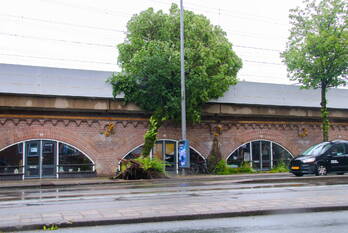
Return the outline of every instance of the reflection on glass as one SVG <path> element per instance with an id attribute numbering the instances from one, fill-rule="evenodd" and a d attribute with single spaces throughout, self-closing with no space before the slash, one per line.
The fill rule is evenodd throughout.
<path id="1" fill-rule="evenodd" d="M 238 148 L 229 156 L 227 160 L 227 164 L 231 167 L 238 167 L 244 162 L 248 162 L 252 161 L 252 167 L 257 170 L 268 170 L 282 163 L 284 163 L 286 166 L 292 158 L 292 155 L 285 149 L 279 145 L 270 141 L 261 140 L 255 141 L 242 145 Z M 251 152 L 250 149 L 250 143 L 251 145 Z"/>
<path id="2" fill-rule="evenodd" d="M 252 163 L 252 167 L 257 170 L 261 169 L 261 157 L 260 153 L 261 141 L 255 141 L 251 143 L 252 147 L 252 156 L 253 160 Z"/>
<path id="3" fill-rule="evenodd" d="M 0 174 L 18 174 L 23 173 L 22 165 L 23 161 L 22 160 L 23 156 L 22 151 L 23 153 L 22 147 L 23 149 L 23 143 L 19 143 L 19 144 L 14 145 L 7 148 L 1 151 L 0 152 Z"/>
<path id="4" fill-rule="evenodd" d="M 273 158 L 273 167 L 275 167 L 280 164 L 283 163 L 287 166 L 292 158 L 292 157 L 290 153 L 280 146 L 274 143 L 272 144 Z"/>
<path id="5" fill-rule="evenodd" d="M 250 147 L 250 143 L 248 143 L 241 146 L 228 158 L 227 163 L 230 167 L 237 168 L 241 166 L 243 162 L 248 162 L 251 160 Z"/>
<path id="6" fill-rule="evenodd" d="M 262 160 L 262 170 L 269 170 L 271 167 L 271 153 L 270 144 L 272 144 L 268 141 L 261 141 Z"/>
<path id="7" fill-rule="evenodd" d="M 59 172 L 80 172 L 93 171 L 93 164 L 83 153 L 76 149 L 68 145 L 63 143 L 59 143 Z"/>
<path id="8" fill-rule="evenodd" d="M 163 142 L 159 141 L 161 142 L 156 142 L 153 149 L 153 158 L 160 159 L 158 160 L 163 160 Z"/>
<path id="9" fill-rule="evenodd" d="M 56 142 L 50 141 L 43 141 L 42 148 L 42 176 L 55 176 L 56 174 Z"/>

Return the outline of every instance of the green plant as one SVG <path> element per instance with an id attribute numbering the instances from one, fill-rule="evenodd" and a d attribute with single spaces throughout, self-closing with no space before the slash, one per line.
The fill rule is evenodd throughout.
<path id="1" fill-rule="evenodd" d="M 43 228 L 43 230 L 58 230 L 59 229 L 57 225 L 53 224 L 51 225 L 47 225 L 49 226 L 44 225 Z"/>
<path id="2" fill-rule="evenodd" d="M 276 165 L 278 166 L 276 166 L 269 171 L 271 173 L 276 173 L 285 172 L 289 172 L 289 170 L 287 166 L 284 162 L 281 162 Z"/>
<path id="3" fill-rule="evenodd" d="M 255 173 L 255 170 L 252 168 L 250 163 L 248 162 L 243 162 L 241 166 L 240 168 L 239 166 L 239 172 L 242 173 Z"/>
<path id="4" fill-rule="evenodd" d="M 146 171 L 151 170 L 156 171 L 162 173 L 166 172 L 165 171 L 165 164 L 164 162 L 160 160 L 155 158 L 145 157 L 141 157 L 134 159 L 141 164 L 142 168 Z"/>
<path id="5" fill-rule="evenodd" d="M 327 93 L 330 88 L 346 85 L 348 72 L 348 61 L 347 57 L 348 51 L 348 35 L 347 31 L 348 23 L 347 17 L 348 13 L 348 2 L 345 0 L 305 0 L 306 7 L 302 8 L 291 9 L 289 17 L 291 26 L 290 34 L 286 49 L 281 55 L 285 64 L 287 65 L 289 78 L 293 81 L 299 82 L 302 88 L 309 89 L 321 89 L 321 111 L 322 125 L 323 141 L 329 141 L 329 113 L 327 107 Z"/>
<path id="6" fill-rule="evenodd" d="M 144 138 L 143 156 L 148 156 L 155 143 L 158 130 L 165 121 L 179 122 L 181 118 L 181 101 L 180 68 L 180 44 L 178 39 L 180 20 L 180 8 L 174 3 L 168 13 L 150 8 L 132 16 L 127 25 L 127 31 L 125 41 L 118 45 L 118 64 L 122 71 L 113 74 L 108 81 L 112 84 L 114 97 L 123 92 L 125 102 L 135 104 L 148 114 L 151 115 L 148 126 L 148 130 Z M 233 50 L 232 44 L 228 40 L 225 32 L 218 26 L 212 25 L 209 19 L 202 15 L 186 10 L 184 20 L 185 45 L 186 109 L 187 122 L 196 123 L 200 121 L 202 108 L 209 100 L 221 97 L 231 86 L 237 83 L 237 74 L 242 66 L 242 61 Z"/>
<path id="7" fill-rule="evenodd" d="M 255 173 L 255 170 L 249 165 L 251 164 L 247 162 L 243 162 L 240 167 L 236 168 L 232 168 L 228 166 L 226 161 L 224 160 L 220 160 L 217 164 L 214 171 L 215 174 L 222 175 L 236 174 L 245 173 Z"/>
<path id="8" fill-rule="evenodd" d="M 224 175 L 229 174 L 229 170 L 227 164 L 225 160 L 219 160 L 221 161 L 217 162 L 216 167 L 215 165 L 214 173 L 220 175 Z"/>

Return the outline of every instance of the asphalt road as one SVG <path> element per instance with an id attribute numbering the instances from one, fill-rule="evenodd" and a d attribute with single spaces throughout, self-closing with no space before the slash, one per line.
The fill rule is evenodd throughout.
<path id="1" fill-rule="evenodd" d="M 178 221 L 154 223 L 128 224 L 104 226 L 71 228 L 59 229 L 53 232 L 62 233 L 84 233 L 88 232 L 103 233 L 113 233 L 117 232 L 122 233 L 252 233 L 280 233 L 278 232 L 287 233 L 301 232 L 310 233 L 329 233 L 348 232 L 348 211 L 338 211 L 336 212 L 304 213 L 273 215 L 244 217 L 224 218 L 200 220 L 188 221 Z M 37 232 L 48 232 L 46 231 L 34 231 Z"/>
<path id="2" fill-rule="evenodd" d="M 95 185 L 83 185 L 60 187 L 0 189 L 0 227 L 17 224 L 19 225 L 34 224 L 86 222 L 95 221 L 98 225 L 98 221 L 130 219 L 136 223 L 137 219 L 152 218 L 156 222 L 156 218 L 170 216 L 205 215 L 205 218 L 217 217 L 221 212 L 220 217 L 238 215 L 225 215 L 225 213 L 237 213 L 245 211 L 266 210 L 276 215 L 278 209 L 289 209 L 310 208 L 326 206 L 333 207 L 348 206 L 348 185 L 341 181 L 346 176 L 341 176 L 328 181 L 324 178 L 320 179 L 308 180 L 300 178 L 286 182 L 255 182 L 251 183 L 246 180 L 242 182 L 237 182 L 226 179 L 215 179 L 163 181 L 146 181 L 130 183 Z M 192 232 L 227 232 L 229 231 L 219 231 L 221 225 L 215 225 L 211 231 L 204 231 L 205 228 Z M 254 232 L 246 222 L 241 232 Z M 175 223 L 173 227 L 169 227 L 170 231 L 164 230 L 158 232 L 185 232 L 180 230 L 175 231 Z M 277 228 L 271 224 L 264 229 Z M 222 220 L 221 224 L 236 221 Z M 231 233 L 234 228 L 238 228 L 238 225 L 231 225 Z M 254 223 L 253 218 L 244 221 Z M 178 227 L 187 222 L 177 223 Z M 121 230 L 109 232 L 128 232 Z M 333 222 L 328 222 L 330 226 L 334 226 Z M 152 228 L 144 232 L 153 232 Z M 156 225 L 161 226 L 161 223 L 152 223 Z M 138 229 L 129 232 L 138 232 Z M 289 221 L 293 220 L 292 216 Z M 107 232 L 103 230 L 99 232 Z"/>

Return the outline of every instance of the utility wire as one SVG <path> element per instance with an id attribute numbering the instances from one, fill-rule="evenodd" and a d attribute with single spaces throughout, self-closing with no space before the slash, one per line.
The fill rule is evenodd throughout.
<path id="1" fill-rule="evenodd" d="M 0 35 L 2 35 L 14 37 L 18 37 L 32 39 L 41 40 L 45 40 L 58 42 L 67 43 L 71 43 L 81 45 L 97 46 L 102 47 L 110 47 L 114 48 L 116 46 L 115 45 L 99 43 L 87 42 L 79 41 L 65 40 L 61 39 L 57 39 L 42 37 L 26 35 L 19 34 L 13 33 L 0 32 Z M 281 52 L 281 50 L 272 49 L 268 48 L 256 47 L 240 45 L 237 45 L 233 44 L 234 47 L 249 49 L 260 50 L 264 51 Z"/>
<path id="2" fill-rule="evenodd" d="M 116 32 L 126 33 L 126 31 L 109 28 L 93 26 L 77 24 L 68 23 L 66 22 L 62 22 L 44 19 L 29 17 L 23 16 L 19 16 L 7 14 L 0 14 L 1 15 L 7 17 L 15 18 L 20 20 L 24 20 L 35 21 L 44 23 L 61 25 L 68 26 L 84 28 L 95 30 L 111 31 Z"/>
<path id="3" fill-rule="evenodd" d="M 28 58 L 43 59 L 50 60 L 69 61 L 71 61 L 83 63 L 89 63 L 104 64 L 115 65 L 114 63 L 106 62 L 93 61 L 83 60 L 74 59 L 56 58 L 40 56 L 36 56 L 24 55 L 16 54 L 0 53 L 0 55 L 5 56 L 10 56 Z M 270 65 L 282 65 L 284 64 L 278 63 L 264 62 L 258 61 L 248 60 L 244 60 L 242 61 L 253 63 L 265 64 Z"/>
<path id="4" fill-rule="evenodd" d="M 265 64 L 268 65 L 276 65 L 283 66 L 283 64 L 279 63 L 267 62 L 259 61 L 249 60 L 243 59 L 245 60 L 241 60 L 243 61 L 251 63 Z"/>
<path id="5" fill-rule="evenodd" d="M 278 23 L 279 19 L 271 18 L 270 17 L 253 15 L 245 13 L 244 12 L 242 16 L 238 16 L 233 12 L 225 9 L 215 8 L 208 7 L 192 3 L 185 3 L 185 8 L 192 11 L 201 11 L 206 13 L 210 13 L 221 16 L 226 15 L 231 16 L 229 17 L 237 18 L 249 21 L 255 21 L 255 17 L 256 18 L 258 22 L 262 21 L 266 23 L 274 24 L 283 26 L 287 26 L 287 24 L 282 23 Z M 157 3 L 165 5 L 168 5 L 168 2 L 166 2 L 155 0 L 146 0 L 148 1 Z M 220 11 L 224 12 L 226 13 L 220 13 L 222 12 Z M 204 9 L 201 8 L 206 8 Z"/>
<path id="6" fill-rule="evenodd" d="M 68 43 L 76 44 L 81 45 L 97 46 L 102 47 L 111 47 L 115 48 L 117 46 L 107 44 L 103 44 L 90 42 L 86 42 L 67 40 L 61 39 L 57 39 L 42 37 L 26 35 L 11 33 L 0 32 L 0 35 L 4 35 L 7 36 L 25 38 L 39 40 L 44 40 L 57 42 Z"/>
<path id="7" fill-rule="evenodd" d="M 0 53 L 1 56 L 9 56 L 16 57 L 31 58 L 38 59 L 51 60 L 66 61 L 70 61 L 82 63 L 99 64 L 115 65 L 115 64 L 108 62 L 92 61 L 84 60 L 74 59 L 56 58 L 40 56 L 34 56 L 26 55 L 14 54 Z"/>

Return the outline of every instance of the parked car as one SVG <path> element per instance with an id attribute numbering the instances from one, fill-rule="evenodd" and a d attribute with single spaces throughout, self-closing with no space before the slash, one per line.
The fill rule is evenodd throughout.
<path id="1" fill-rule="evenodd" d="M 348 141 L 342 140 L 337 140 L 329 142 L 323 142 L 312 146 L 306 150 L 301 154 L 297 157 L 291 160 L 289 166 L 290 172 L 297 176 L 301 176 L 305 174 L 325 175 L 329 172 L 335 172 L 338 174 L 343 174 L 348 171 Z"/>

